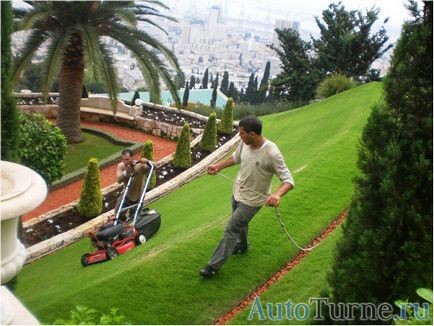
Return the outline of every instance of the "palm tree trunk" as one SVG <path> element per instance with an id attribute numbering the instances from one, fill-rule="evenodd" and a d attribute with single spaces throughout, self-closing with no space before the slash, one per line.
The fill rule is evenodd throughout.
<path id="1" fill-rule="evenodd" d="M 83 52 L 81 44 L 81 39 L 75 39 L 66 51 L 59 77 L 59 100 L 57 122 L 57 126 L 60 128 L 67 139 L 68 143 L 78 143 L 84 140 L 81 130 L 80 123 L 80 106 L 84 73 L 83 56 Z"/>

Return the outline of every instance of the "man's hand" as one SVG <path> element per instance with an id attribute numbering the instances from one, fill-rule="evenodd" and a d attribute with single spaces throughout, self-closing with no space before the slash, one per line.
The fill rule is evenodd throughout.
<path id="1" fill-rule="evenodd" d="M 125 171 L 129 174 L 131 174 L 133 170 L 133 167 L 130 165 L 126 165 Z"/>
<path id="2" fill-rule="evenodd" d="M 208 167 L 208 174 L 212 175 L 216 175 L 220 170 L 217 164 L 213 164 Z"/>
<path id="3" fill-rule="evenodd" d="M 280 200 L 281 196 L 279 194 L 273 193 L 275 194 L 271 194 L 267 199 L 265 204 L 268 206 L 276 207 L 280 204 Z"/>

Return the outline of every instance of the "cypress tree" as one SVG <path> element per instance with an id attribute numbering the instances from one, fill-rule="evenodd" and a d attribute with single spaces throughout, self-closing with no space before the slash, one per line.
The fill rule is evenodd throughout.
<path id="1" fill-rule="evenodd" d="M 140 96 L 138 91 L 137 89 L 134 93 L 134 94 L 131 101 L 131 105 L 134 106 L 135 104 L 135 100 L 140 98 Z"/>
<path id="2" fill-rule="evenodd" d="M 213 108 L 215 108 L 216 104 L 217 96 L 217 89 L 218 85 L 217 81 L 214 85 L 212 93 L 212 96 L 210 102 L 210 106 Z"/>
<path id="3" fill-rule="evenodd" d="M 13 88 L 10 82 L 12 65 L 11 42 L 11 35 L 13 31 L 13 23 L 11 3 L 10 1 L 1 1 L 1 47 L 2 51 L 1 56 L 1 156 L 2 160 L 13 161 L 17 161 L 18 159 L 17 151 L 16 151 L 19 138 L 19 124 L 18 113 L 16 107 L 16 101 L 12 93 Z"/>
<path id="4" fill-rule="evenodd" d="M 175 168 L 186 169 L 190 167 L 192 162 L 191 162 L 190 139 L 190 125 L 186 122 L 183 127 L 181 134 L 178 140 L 175 155 L 172 163 Z"/>
<path id="5" fill-rule="evenodd" d="M 399 298 L 408 298 L 410 302 L 416 302 L 415 290 L 422 287 L 432 288 L 433 267 L 432 262 L 432 174 L 432 80 L 433 76 L 432 47 L 432 2 L 425 2 L 425 14 L 422 18 L 414 2 L 412 6 L 414 20 L 404 24 L 400 38 L 394 51 L 385 84 L 386 103 L 375 106 L 363 132 L 359 153 L 358 164 L 363 173 L 357 180 L 355 193 L 344 229 L 344 235 L 339 244 L 333 267 L 333 271 L 329 278 L 335 302 L 370 302 L 377 304 L 384 302 L 392 303 Z"/>
<path id="6" fill-rule="evenodd" d="M 184 91 L 183 97 L 183 101 L 182 106 L 184 109 L 188 107 L 189 91 L 189 84 L 187 81 L 186 84 Z"/>
<path id="7" fill-rule="evenodd" d="M 189 87 L 189 89 L 193 89 L 194 85 L 195 87 L 195 82 L 196 80 L 194 76 L 195 75 L 191 75 Z"/>
<path id="8" fill-rule="evenodd" d="M 270 65 L 271 67 L 270 61 L 267 61 L 265 68 L 263 77 L 260 83 L 259 89 L 258 92 L 258 102 L 260 103 L 265 102 L 267 94 L 268 88 L 268 82 L 270 75 Z"/>
<path id="9" fill-rule="evenodd" d="M 218 127 L 218 132 L 221 134 L 225 134 L 229 135 L 232 134 L 233 128 L 233 114 L 234 102 L 232 98 L 228 98 L 226 105 L 224 109 L 220 123 Z"/>
<path id="10" fill-rule="evenodd" d="M 228 96 L 229 88 L 229 73 L 226 71 L 224 71 L 224 72 L 220 88 L 220 91 L 227 96 Z"/>
<path id="11" fill-rule="evenodd" d="M 102 202 L 101 183 L 98 162 L 97 158 L 91 158 L 88 163 L 87 172 L 85 176 L 83 187 L 80 195 L 80 199 L 77 207 L 80 215 L 89 218 L 96 217 L 101 213 L 102 209 Z"/>
<path id="12" fill-rule="evenodd" d="M 208 67 L 205 71 L 202 82 L 202 87 L 203 89 L 207 89 L 208 87 L 208 80 L 209 76 Z"/>
<path id="13" fill-rule="evenodd" d="M 234 99 L 237 97 L 237 92 L 236 90 L 233 82 L 231 82 L 229 86 L 228 95 L 226 96 L 231 97 Z"/>
<path id="14" fill-rule="evenodd" d="M 85 84 L 83 82 L 82 89 L 82 96 L 80 97 L 84 98 L 88 98 L 89 97 L 87 89 Z"/>
<path id="15" fill-rule="evenodd" d="M 255 83 L 255 77 L 253 73 L 250 74 L 248 85 L 245 92 L 245 99 L 247 103 L 254 104 L 255 102 L 255 96 L 256 92 Z"/>
<path id="16" fill-rule="evenodd" d="M 150 140 L 148 140 L 144 142 L 144 145 L 142 154 L 142 158 L 146 158 L 147 160 L 154 161 L 154 149 L 153 142 Z M 155 187 L 156 183 L 156 178 L 155 169 L 152 175 L 148 189 L 152 189 Z M 145 179 L 145 181 L 148 175 L 146 172 Z"/>
<path id="17" fill-rule="evenodd" d="M 216 117 L 216 113 L 212 112 L 210 115 L 208 120 L 205 126 L 204 130 L 200 144 L 200 148 L 206 151 L 211 152 L 214 150 L 217 142 L 217 138 Z"/>

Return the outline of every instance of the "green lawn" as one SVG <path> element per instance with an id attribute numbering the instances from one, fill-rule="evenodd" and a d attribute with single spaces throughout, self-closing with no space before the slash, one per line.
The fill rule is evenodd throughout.
<path id="1" fill-rule="evenodd" d="M 147 243 L 111 261 L 84 268 L 80 266 L 80 256 L 89 251 L 89 239 L 84 239 L 58 252 L 24 267 L 18 276 L 14 292 L 23 302 L 42 322 L 49 323 L 59 318 L 67 317 L 74 306 L 79 304 L 106 311 L 111 307 L 117 307 L 133 324 L 200 324 L 211 323 L 235 305 L 297 254 L 296 248 L 289 243 L 276 220 L 273 209 L 263 208 L 253 220 L 249 231 L 251 248 L 246 255 L 232 257 L 213 280 L 204 280 L 198 276 L 199 269 L 205 264 L 220 238 L 226 221 L 230 213 L 230 201 L 232 186 L 226 179 L 216 176 L 203 176 L 151 205 L 162 213 L 162 226 L 160 231 Z M 296 188 L 282 200 L 280 212 L 293 237 L 302 245 L 306 245 L 316 236 L 349 204 L 353 191 L 353 179 L 357 174 L 357 144 L 363 127 L 370 113 L 370 106 L 382 98 L 382 83 L 370 83 L 300 109 L 263 117 L 265 135 L 279 145 L 295 178 Z M 223 172 L 230 177 L 235 177 L 238 167 L 233 167 Z M 302 296 L 317 295 L 318 286 Z M 305 279 L 299 279 L 300 287 L 304 286 Z"/>
<path id="2" fill-rule="evenodd" d="M 78 144 L 68 144 L 69 149 L 67 154 L 65 158 L 65 163 L 64 174 L 68 174 L 81 168 L 86 167 L 90 158 L 93 157 L 97 158 L 99 161 L 115 153 L 120 151 L 124 148 L 123 146 L 115 145 L 110 142 L 106 139 L 83 131 L 84 141 Z"/>
<path id="3" fill-rule="evenodd" d="M 314 299 L 310 302 L 310 298 L 320 298 L 320 293 L 325 287 L 327 275 L 331 268 L 331 264 L 336 244 L 342 235 L 342 229 L 340 227 L 334 231 L 322 242 L 320 246 L 307 255 L 302 261 L 291 270 L 280 280 L 274 284 L 250 305 L 228 322 L 231 324 L 314 324 L 313 320 L 315 312 L 316 299 Z M 279 314 L 278 305 L 283 305 L 283 308 Z M 302 309 L 308 305 L 308 310 Z"/>

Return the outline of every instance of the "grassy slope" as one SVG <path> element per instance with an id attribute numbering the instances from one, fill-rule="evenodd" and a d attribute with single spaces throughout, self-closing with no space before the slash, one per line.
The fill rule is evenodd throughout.
<path id="1" fill-rule="evenodd" d="M 74 305 L 80 304 L 106 311 L 111 307 L 119 307 L 133 324 L 183 324 L 210 323 L 229 309 L 282 266 L 297 253 L 296 249 L 289 243 L 275 220 L 274 210 L 266 208 L 262 209 L 251 223 L 250 234 L 251 249 L 248 254 L 231 258 L 213 280 L 203 280 L 198 275 L 198 271 L 206 262 L 220 238 L 226 221 L 230 213 L 231 184 L 225 179 L 215 176 L 203 176 L 152 205 L 162 213 L 162 228 L 150 242 L 123 255 L 113 261 L 84 268 L 79 263 L 80 255 L 89 251 L 89 241 L 85 239 L 55 254 L 24 267 L 18 277 L 15 293 L 43 323 L 67 316 Z M 370 112 L 369 107 L 381 98 L 382 86 L 378 83 L 371 83 L 298 110 L 263 117 L 265 135 L 279 145 L 296 180 L 296 189 L 283 199 L 280 211 L 293 237 L 302 245 L 306 244 L 326 227 L 350 201 L 353 189 L 352 180 L 356 173 L 356 146 L 363 126 Z M 225 175 L 235 177 L 237 167 L 225 170 Z"/>
<path id="2" fill-rule="evenodd" d="M 65 163 L 64 174 L 66 174 L 87 166 L 88 162 L 91 157 L 94 157 L 100 160 L 120 151 L 125 147 L 112 144 L 107 140 L 103 138 L 89 133 L 83 132 L 84 142 L 77 144 L 68 144 L 69 149 L 65 159 Z"/>
<path id="3" fill-rule="evenodd" d="M 274 284 L 265 292 L 260 296 L 260 300 L 263 316 L 257 311 L 257 305 L 254 306 L 250 305 L 232 319 L 229 323 L 232 324 L 313 324 L 313 317 L 315 313 L 315 304 L 310 305 L 309 298 L 320 298 L 320 293 L 325 287 L 327 275 L 331 268 L 331 263 L 333 256 L 336 243 L 342 235 L 342 230 L 340 227 L 330 234 L 319 247 L 314 250 L 280 280 Z M 309 316 L 302 310 L 295 310 L 295 305 L 300 304 L 309 304 Z M 287 317 L 287 310 L 285 310 L 285 304 L 291 299 L 292 307 L 289 311 L 289 317 Z M 277 304 L 282 304 L 283 308 L 281 318 L 277 309 Z M 296 313 L 300 316 L 302 320 L 297 320 Z M 272 320 L 273 317 L 279 317 L 280 320 Z M 272 308 L 267 308 L 267 304 L 272 304 Z M 259 319 L 265 317 L 264 321 Z"/>

